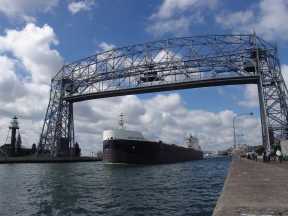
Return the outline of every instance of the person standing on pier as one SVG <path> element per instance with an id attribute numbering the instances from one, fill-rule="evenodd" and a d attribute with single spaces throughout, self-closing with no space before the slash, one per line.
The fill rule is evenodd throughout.
<path id="1" fill-rule="evenodd" d="M 267 160 L 266 154 L 267 156 L 266 150 L 264 150 L 263 153 L 263 162 L 266 162 Z"/>
<path id="2" fill-rule="evenodd" d="M 282 162 L 282 154 L 280 150 L 278 148 L 276 152 L 277 159 L 278 159 L 281 164 Z"/>

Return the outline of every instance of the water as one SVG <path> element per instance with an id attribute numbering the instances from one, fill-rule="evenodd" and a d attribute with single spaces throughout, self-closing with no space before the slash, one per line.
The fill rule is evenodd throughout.
<path id="1" fill-rule="evenodd" d="M 27 216 L 34 215 L 94 215 L 108 216 L 163 215 L 195 215 L 200 216 L 211 215 L 214 207 L 223 185 L 230 161 L 226 158 L 213 159 L 173 164 L 147 166 L 102 164 L 101 162 L 83 163 L 51 164 L 16 164 L 0 165 L 0 215 L 6 216 L 15 215 Z"/>

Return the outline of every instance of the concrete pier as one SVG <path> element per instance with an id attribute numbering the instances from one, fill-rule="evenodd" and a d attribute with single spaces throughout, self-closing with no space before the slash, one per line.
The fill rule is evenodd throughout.
<path id="1" fill-rule="evenodd" d="M 15 163 L 60 163 L 79 162 L 89 162 L 100 161 L 100 159 L 93 157 L 62 157 L 56 158 L 48 157 L 25 156 L 23 157 L 0 157 L 0 164 Z"/>
<path id="2" fill-rule="evenodd" d="M 281 165 L 277 162 L 264 163 L 261 161 L 256 162 L 251 160 L 235 158 L 232 162 L 228 175 L 226 179 L 222 193 L 217 203 L 212 216 L 277 216 L 288 216 L 288 163 L 284 161 Z"/>

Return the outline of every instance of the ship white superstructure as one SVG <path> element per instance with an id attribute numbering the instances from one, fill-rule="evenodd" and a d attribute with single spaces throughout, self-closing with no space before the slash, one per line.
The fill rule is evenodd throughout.
<path id="1" fill-rule="evenodd" d="M 186 138 L 185 139 L 185 145 L 189 148 L 190 148 L 201 151 L 202 150 L 200 144 L 199 146 L 199 141 L 197 137 L 190 135 Z"/>
<path id="2" fill-rule="evenodd" d="M 124 140 L 136 140 L 143 141 L 145 140 L 143 136 L 140 132 L 136 131 L 129 130 L 123 129 L 115 129 L 113 130 L 105 130 L 103 133 L 103 140 L 109 140 L 113 139 L 115 140 L 119 139 Z"/>

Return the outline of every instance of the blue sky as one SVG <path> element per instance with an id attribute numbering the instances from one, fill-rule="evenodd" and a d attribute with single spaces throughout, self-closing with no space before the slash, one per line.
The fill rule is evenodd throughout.
<path id="1" fill-rule="evenodd" d="M 284 0 L 259 0 L 251 1 L 245 0 L 225 1 L 215 0 L 108 0 L 60 0 L 42 1 L 28 0 L 24 1 L 10 0 L 0 0 L 0 89 L 7 89 L 6 85 L 11 88 L 16 89 L 9 100 L 3 94 L 1 100 L 5 105 L 0 108 L 0 140 L 3 140 L 6 134 L 7 122 L 10 117 L 15 114 L 22 116 L 24 139 L 28 144 L 33 136 L 33 143 L 37 141 L 48 101 L 49 85 L 49 79 L 55 74 L 62 64 L 95 54 L 109 47 L 118 47 L 166 38 L 210 34 L 240 33 L 238 32 L 250 33 L 254 31 L 259 35 L 269 41 L 278 45 L 280 61 L 283 67 L 283 73 L 288 72 L 287 43 L 288 28 L 286 24 L 288 17 L 287 13 L 288 3 Z M 208 113 L 213 114 L 220 119 L 219 127 L 210 128 L 211 131 L 223 130 L 225 138 L 222 142 L 220 136 L 215 143 L 215 149 L 228 148 L 232 141 L 231 125 L 226 125 L 225 121 L 231 122 L 233 117 L 239 113 L 253 112 L 257 115 L 241 125 L 248 131 L 252 128 L 257 128 L 256 135 L 249 135 L 252 144 L 259 144 L 259 114 L 257 100 L 257 91 L 255 87 L 239 86 L 225 86 L 161 93 L 161 95 L 177 102 L 180 111 L 184 107 L 189 115 L 198 110 L 204 115 Z M 79 115 L 78 126 L 80 139 L 87 151 L 93 151 L 100 148 L 100 131 L 94 132 L 93 127 L 104 125 L 101 129 L 105 129 L 109 126 L 113 127 L 113 119 L 117 118 L 116 114 L 107 115 L 108 123 L 95 120 L 95 124 L 85 131 L 79 128 L 87 122 L 83 116 Z M 145 102 L 149 103 L 160 94 L 146 94 L 138 96 L 131 97 L 134 105 L 146 107 Z M 149 137 L 167 139 L 167 142 L 181 142 L 180 138 L 174 139 L 165 135 L 166 131 L 159 131 L 153 134 L 147 126 L 144 133 Z M 186 128 L 189 132 L 198 134 L 203 137 L 203 145 L 209 149 L 213 149 L 212 141 L 204 137 L 205 132 L 200 126 L 196 129 Z M 138 124 L 131 123 L 131 128 L 141 129 L 140 123 L 144 125 L 151 111 L 145 108 Z M 97 102 L 79 104 L 80 109 L 90 109 L 95 113 L 99 112 L 95 106 Z M 221 112 L 229 111 L 228 119 L 221 119 Z M 11 71 L 8 79 L 4 79 L 4 69 Z M 159 104 L 159 113 L 165 113 Z M 126 104 L 125 100 L 114 98 L 115 101 L 119 100 Z M 112 98 L 106 103 L 114 103 Z M 174 127 L 181 128 L 176 122 Z M 97 140 L 97 144 L 88 144 Z M 184 133 L 178 132 L 179 138 Z M 35 103 L 39 98 L 39 104 Z"/>

